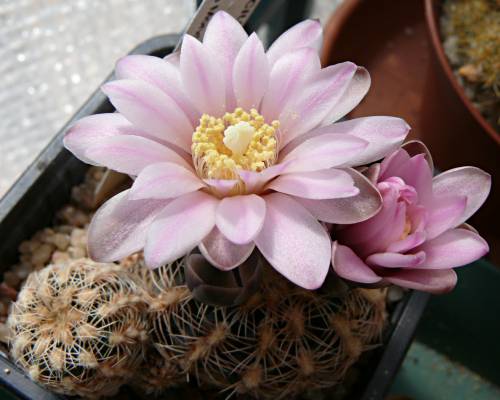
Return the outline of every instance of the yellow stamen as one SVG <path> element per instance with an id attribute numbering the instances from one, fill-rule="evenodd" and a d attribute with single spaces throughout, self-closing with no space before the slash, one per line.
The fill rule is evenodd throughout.
<path id="1" fill-rule="evenodd" d="M 402 236 L 401 234 L 400 240 L 404 240 L 411 232 L 412 228 L 411 222 L 407 216 L 406 218 L 405 225 L 403 231 Z"/>
<path id="2" fill-rule="evenodd" d="M 272 165 L 276 161 L 277 147 L 276 132 L 279 126 L 279 121 L 273 121 L 270 125 L 265 123 L 263 116 L 253 109 L 248 113 L 237 107 L 233 113 L 227 113 L 221 118 L 216 118 L 203 113 L 199 124 L 192 136 L 192 152 L 194 164 L 200 177 L 212 179 L 238 179 L 237 170 L 261 171 Z"/>

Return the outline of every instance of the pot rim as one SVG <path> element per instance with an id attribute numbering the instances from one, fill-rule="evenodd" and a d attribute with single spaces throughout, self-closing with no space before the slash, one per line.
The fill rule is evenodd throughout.
<path id="1" fill-rule="evenodd" d="M 498 145 L 500 145 L 500 134 L 489 124 L 467 96 L 463 88 L 456 78 L 446 55 L 443 47 L 438 25 L 438 20 L 440 13 L 437 9 L 440 3 L 440 0 L 425 0 L 425 13 L 428 31 L 431 39 L 432 46 L 442 68 L 452 87 L 463 103 L 479 124 Z"/>
<path id="2" fill-rule="evenodd" d="M 453 89 L 468 110 L 484 131 L 494 140 L 497 145 L 500 145 L 500 134 L 488 123 L 466 95 L 464 90 L 454 75 L 443 48 L 437 22 L 438 16 L 436 12 L 435 6 L 438 0 L 425 0 L 425 14 L 427 29 L 429 34 L 433 49 L 445 74 Z M 335 48 L 336 43 L 340 33 L 345 27 L 353 13 L 364 4 L 364 0 L 344 0 L 328 19 L 324 29 L 324 43 L 321 55 L 321 60 L 323 67 L 327 63 L 329 56 Z"/>
<path id="3" fill-rule="evenodd" d="M 321 63 L 323 67 L 327 64 L 328 58 L 334 48 L 341 31 L 343 30 L 348 21 L 351 16 L 363 2 L 363 0 L 344 0 L 329 17 L 324 27 L 323 38 L 323 46 L 321 50 Z"/>

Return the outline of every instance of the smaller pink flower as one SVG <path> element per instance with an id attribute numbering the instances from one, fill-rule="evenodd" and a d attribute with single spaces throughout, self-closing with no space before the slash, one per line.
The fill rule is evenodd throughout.
<path id="1" fill-rule="evenodd" d="M 334 271 L 342 278 L 358 283 L 382 285 L 391 283 L 404 287 L 435 293 L 442 293 L 452 290 L 456 284 L 457 278 L 453 268 L 471 263 L 486 254 L 489 249 L 485 240 L 471 227 L 463 223 L 478 210 L 488 195 L 491 185 L 491 176 L 476 167 L 463 167 L 452 169 L 432 178 L 432 163 L 428 152 L 424 145 L 418 142 L 413 142 L 385 158 L 382 163 L 373 165 L 365 172 L 377 186 L 383 198 L 383 208 L 373 217 L 363 222 L 340 226 L 334 234 L 336 240 L 333 244 L 332 263 Z M 413 156 L 408 153 L 412 150 L 424 151 Z"/>

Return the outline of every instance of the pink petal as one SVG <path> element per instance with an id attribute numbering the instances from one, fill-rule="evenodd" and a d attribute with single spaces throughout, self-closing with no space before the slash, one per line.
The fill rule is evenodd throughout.
<path id="1" fill-rule="evenodd" d="M 390 225 L 395 221 L 397 215 L 401 216 L 401 210 L 398 211 L 398 205 L 397 200 L 398 194 L 396 190 L 391 190 L 383 193 L 382 202 L 382 206 L 377 214 L 365 221 L 352 225 L 343 226 L 339 231 L 339 235 L 341 235 L 341 242 L 349 246 L 356 244 L 363 243 L 373 244 L 382 233 L 386 230 L 392 230 L 394 226 Z M 369 255 L 375 251 L 370 250 Z M 398 228 L 401 229 L 400 225 Z"/>
<path id="2" fill-rule="evenodd" d="M 468 264 L 484 256 L 489 250 L 487 242 L 479 235 L 471 231 L 464 229 L 453 229 L 445 232 L 436 238 L 421 245 L 416 250 L 426 252 L 426 262 L 420 267 L 427 269 L 443 269 L 452 268 Z"/>
<path id="3" fill-rule="evenodd" d="M 265 197 L 267 208 L 265 223 L 260 233 L 255 240 L 256 245 L 267 260 L 277 271 L 294 283 L 306 289 L 315 289 L 321 286 L 327 275 L 331 258 L 331 243 L 328 233 L 314 217 L 298 203 L 288 196 L 278 193 L 273 193 Z"/>
<path id="4" fill-rule="evenodd" d="M 245 185 L 245 193 L 258 193 L 263 190 L 265 184 L 279 175 L 288 167 L 288 163 L 282 163 L 280 164 L 276 164 L 259 172 L 250 171 L 244 170 L 239 170 L 238 173 Z"/>
<path id="5" fill-rule="evenodd" d="M 425 261 L 426 255 L 424 251 L 420 251 L 414 254 L 408 254 L 392 253 L 388 252 L 384 253 L 376 253 L 371 255 L 367 257 L 366 262 L 368 265 L 372 266 L 390 268 L 412 268 L 416 267 L 420 265 Z"/>
<path id="6" fill-rule="evenodd" d="M 359 157 L 352 159 L 344 165 L 353 166 L 368 164 L 381 159 L 389 154 L 398 148 L 404 140 L 410 129 L 409 125 L 402 119 L 393 117 L 375 116 L 369 117 L 359 118 L 338 123 L 324 128 L 326 132 L 331 127 L 330 133 L 346 133 L 366 141 L 370 144 Z"/>
<path id="7" fill-rule="evenodd" d="M 262 43 L 254 32 L 251 34 L 240 50 L 234 62 L 233 73 L 232 77 L 233 81 L 233 86 L 238 106 L 246 110 L 259 107 L 262 98 L 267 89 L 269 81 L 269 67 Z"/>
<path id="8" fill-rule="evenodd" d="M 226 109 L 225 98 L 226 91 L 223 76 L 223 71 L 212 52 L 193 37 L 188 34 L 184 35 L 180 58 L 180 68 L 182 81 L 184 89 L 189 98 L 197 108 L 200 113 L 205 113 L 217 117 L 223 115 Z"/>
<path id="9" fill-rule="evenodd" d="M 407 152 L 410 157 L 412 157 L 418 154 L 424 154 L 427 162 L 431 171 L 434 171 L 434 165 L 432 157 L 429 150 L 425 144 L 418 140 L 411 140 L 405 143 L 400 147 Z"/>
<path id="10" fill-rule="evenodd" d="M 86 151 L 92 146 L 98 146 L 100 141 L 109 137 L 124 135 L 133 135 L 147 137 L 151 136 L 141 131 L 124 118 L 120 113 L 105 113 L 101 114 L 91 115 L 83 118 L 75 122 L 68 130 L 63 140 L 64 146 L 78 158 L 87 163 L 95 165 L 102 165 L 98 162 L 92 161 L 85 156 Z"/>
<path id="11" fill-rule="evenodd" d="M 180 147 L 190 153 L 191 139 L 193 128 L 189 120 L 175 101 L 159 89 L 147 83 L 136 80 L 120 80 L 109 82 L 102 86 L 102 90 L 109 98 L 111 102 L 121 114 L 134 125 L 151 135 Z"/>
<path id="12" fill-rule="evenodd" d="M 410 234 L 402 240 L 396 241 L 390 244 L 387 248 L 387 252 L 398 253 L 403 253 L 411 250 L 425 242 L 426 238 L 426 233 L 421 231 Z"/>
<path id="13" fill-rule="evenodd" d="M 213 191 L 214 195 L 218 196 L 223 197 L 229 196 L 231 192 L 234 188 L 239 182 L 239 180 L 212 179 L 202 179 L 208 185 L 210 190 Z"/>
<path id="14" fill-rule="evenodd" d="M 354 253 L 349 247 L 341 245 L 334 241 L 332 249 L 332 267 L 336 274 L 342 278 L 350 281 L 369 284 L 381 281 L 381 278 Z"/>
<path id="15" fill-rule="evenodd" d="M 203 45 L 209 49 L 222 68 L 226 86 L 226 108 L 232 111 L 236 106 L 236 99 L 233 91 L 232 76 L 234 61 L 241 47 L 248 37 L 242 26 L 230 15 L 223 11 L 218 11 L 211 19 L 204 34 Z"/>
<path id="16" fill-rule="evenodd" d="M 369 89 L 371 84 L 371 79 L 367 70 L 362 67 L 358 67 L 348 86 L 342 96 L 327 116 L 321 123 L 323 125 L 327 125 L 339 120 L 355 108 L 365 96 Z"/>
<path id="17" fill-rule="evenodd" d="M 397 203 L 394 207 L 394 212 L 387 223 L 375 236 L 370 239 L 366 239 L 364 246 L 365 249 L 369 249 L 369 253 L 383 252 L 393 243 L 400 240 L 403 235 L 406 222 L 406 213 L 407 207 L 405 203 Z"/>
<path id="18" fill-rule="evenodd" d="M 158 143 L 140 136 L 126 135 L 121 136 L 107 137 L 103 138 L 86 150 L 85 156 L 96 164 L 105 166 L 111 169 L 127 174 L 136 176 L 145 168 L 149 165 L 162 162 L 171 162 L 189 168 L 188 164 L 183 157 L 169 148 Z"/>
<path id="19" fill-rule="evenodd" d="M 202 192 L 197 191 L 175 199 L 155 218 L 148 231 L 144 252 L 146 264 L 151 268 L 156 268 L 162 265 L 172 262 L 185 255 L 195 247 L 208 235 L 215 225 L 215 214 L 218 200 L 213 197 Z"/>
<path id="20" fill-rule="evenodd" d="M 355 196 L 359 193 L 359 189 L 354 186 L 353 180 L 347 172 L 336 169 L 323 170 L 310 172 L 294 173 L 280 176 L 268 184 L 267 188 L 280 192 L 303 198 L 314 199 L 318 200 L 350 197 Z"/>
<path id="21" fill-rule="evenodd" d="M 143 170 L 134 182 L 130 192 L 130 199 L 134 200 L 147 199 L 158 199 L 175 198 L 197 190 L 203 188 L 205 185 L 193 172 L 180 165 L 168 162 L 162 162 L 150 165 Z"/>
<path id="22" fill-rule="evenodd" d="M 387 179 L 393 176 L 398 176 L 397 174 L 401 169 L 410 159 L 409 155 L 404 149 L 400 149 L 388 155 L 383 161 L 382 160 L 379 177 L 379 181 Z"/>
<path id="23" fill-rule="evenodd" d="M 180 50 L 177 50 L 177 51 L 170 53 L 163 58 L 163 60 L 172 66 L 175 67 L 179 70 L 180 70 Z"/>
<path id="24" fill-rule="evenodd" d="M 391 271 L 390 275 L 386 276 L 384 280 L 396 285 L 407 288 L 438 294 L 449 292 L 455 287 L 457 280 L 457 275 L 452 269 L 434 270 L 400 269 L 401 270 Z"/>
<path id="25" fill-rule="evenodd" d="M 251 193 L 251 195 L 237 196 L 223 198 L 220 202 L 216 214 L 216 225 L 225 237 L 232 242 L 239 245 L 248 244 L 256 237 L 262 228 L 266 212 L 266 202 L 260 197 Z"/>
<path id="26" fill-rule="evenodd" d="M 261 113 L 267 121 L 277 120 L 283 108 L 288 99 L 295 95 L 299 95 L 299 91 L 307 80 L 321 69 L 320 61 L 316 51 L 311 48 L 301 48 L 284 55 L 276 61 L 270 73 L 269 87 L 263 99 L 261 107 Z"/>
<path id="27" fill-rule="evenodd" d="M 300 203 L 314 215 L 318 219 L 327 223 L 344 224 L 352 224 L 364 221 L 374 216 L 380 209 L 382 205 L 382 199 L 380 194 L 371 182 L 360 173 L 352 169 L 346 169 L 345 171 L 350 174 L 356 187 L 360 190 L 359 194 L 353 197 L 327 200 L 320 200 L 298 199 Z"/>
<path id="28" fill-rule="evenodd" d="M 284 107 L 279 118 L 283 135 L 279 146 L 283 147 L 292 140 L 297 137 L 318 126 L 338 102 L 349 85 L 352 78 L 356 71 L 357 67 L 355 64 L 348 62 L 329 66 L 321 70 L 311 79 L 298 96 L 291 99 Z"/>
<path id="29" fill-rule="evenodd" d="M 419 154 L 408 159 L 408 155 L 405 150 L 399 150 L 390 157 L 389 163 L 385 164 L 386 160 L 382 161 L 380 180 L 384 180 L 390 177 L 394 176 L 402 178 L 406 184 L 414 187 L 418 193 L 419 203 L 427 205 L 432 201 L 432 172 L 429 167 L 429 165 L 425 158 L 425 154 Z"/>
<path id="30" fill-rule="evenodd" d="M 322 27 L 318 20 L 305 20 L 295 25 L 283 33 L 272 45 L 267 52 L 267 56 L 269 60 L 269 64 L 272 65 L 285 54 L 297 49 L 305 47 L 310 47 L 318 51 L 320 49 L 322 42 Z"/>
<path id="31" fill-rule="evenodd" d="M 366 141 L 368 145 L 363 152 L 347 161 L 343 166 L 358 166 L 371 163 L 381 159 L 397 149 L 401 144 L 408 133 L 410 128 L 405 121 L 399 118 L 379 116 L 372 117 L 363 117 L 336 123 L 334 124 L 317 128 L 297 138 L 286 147 L 281 153 L 286 154 L 292 151 L 305 141 L 313 137 L 318 137 L 327 134 L 347 134 L 352 137 L 356 137 Z"/>
<path id="32" fill-rule="evenodd" d="M 197 126 L 200 118 L 200 114 L 194 107 L 184 93 L 178 67 L 160 58 L 146 55 L 130 55 L 120 59 L 117 63 L 115 69 L 115 73 L 118 79 L 137 79 L 148 83 L 160 89 L 172 99 L 175 101 L 189 119 L 193 126 Z"/>
<path id="33" fill-rule="evenodd" d="M 327 134 L 314 137 L 299 145 L 285 156 L 282 160 L 284 162 L 290 162 L 284 173 L 301 172 L 314 171 L 333 167 L 345 164 L 349 164 L 351 159 L 354 159 L 364 152 L 368 145 L 367 141 L 350 135 L 338 134 Z"/>
<path id="34" fill-rule="evenodd" d="M 442 233 L 449 229 L 456 227 L 466 207 L 467 201 L 467 197 L 463 196 L 442 196 L 440 197 L 434 197 L 431 205 L 427 207 L 428 215 L 425 229 L 427 233 L 427 239 L 430 240 L 438 236 Z"/>
<path id="35" fill-rule="evenodd" d="M 90 257 L 96 261 L 105 262 L 109 262 L 116 261 L 133 253 L 142 249 L 145 243 L 147 230 L 149 226 L 154 219 L 168 204 L 169 200 L 146 200 L 132 201 L 128 199 L 129 190 L 126 190 L 113 197 L 101 206 L 94 216 L 88 230 L 88 248 Z"/>
<path id="36" fill-rule="evenodd" d="M 253 242 L 246 245 L 237 245 L 231 242 L 215 227 L 203 240 L 199 245 L 199 249 L 206 259 L 214 266 L 224 271 L 233 269 L 243 263 L 252 253 L 255 247 Z"/>
<path id="37" fill-rule="evenodd" d="M 435 196 L 444 196 L 448 195 L 467 196 L 467 205 L 461 217 L 457 222 L 457 226 L 468 219 L 479 209 L 486 199 L 491 189 L 491 176 L 487 173 L 478 168 L 469 166 L 452 169 L 440 174 L 433 179 L 433 192 Z"/>

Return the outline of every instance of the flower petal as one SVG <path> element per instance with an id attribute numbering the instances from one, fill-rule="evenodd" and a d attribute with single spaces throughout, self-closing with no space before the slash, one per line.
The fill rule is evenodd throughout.
<path id="1" fill-rule="evenodd" d="M 178 67 L 168 62 L 161 58 L 147 55 L 130 55 L 120 59 L 117 63 L 115 69 L 115 73 L 118 79 L 135 79 L 143 81 L 162 90 L 166 94 L 175 101 L 189 119 L 193 126 L 198 125 L 200 114 L 186 96 L 183 90 L 182 84 Z"/>
<path id="2" fill-rule="evenodd" d="M 109 98 L 111 102 L 122 115 L 134 125 L 151 135 L 180 147 L 190 153 L 191 139 L 193 129 L 191 123 L 176 102 L 159 89 L 147 83 L 136 80 L 119 80 L 107 83 L 102 86 L 102 90 Z"/>
<path id="3" fill-rule="evenodd" d="M 202 179 L 209 187 L 209 188 L 216 196 L 225 197 L 230 195 L 232 191 L 239 182 L 240 181 L 236 179 L 232 180 L 228 179 Z"/>
<path id="4" fill-rule="evenodd" d="M 199 244 L 210 232 L 215 224 L 215 214 L 218 200 L 208 194 L 198 191 L 183 196 L 173 200 L 168 205 L 155 219 L 148 229 L 144 252 L 146 265 L 151 268 L 156 268 L 167 263 L 172 262 L 186 254 Z"/>
<path id="5" fill-rule="evenodd" d="M 427 239 L 430 240 L 438 236 L 442 233 L 449 229 L 456 227 L 466 207 L 467 201 L 467 196 L 441 196 L 439 197 L 434 197 L 431 205 L 427 207 L 428 214 L 427 219 L 427 223 L 425 229 L 427 233 Z"/>
<path id="6" fill-rule="evenodd" d="M 272 65 L 285 54 L 299 48 L 310 47 L 318 51 L 320 49 L 322 42 L 322 27 L 318 20 L 305 20 L 293 26 L 276 39 L 267 52 L 267 56 L 269 60 L 269 64 Z"/>
<path id="7" fill-rule="evenodd" d="M 327 169 L 319 171 L 296 173 L 281 175 L 272 181 L 267 187 L 276 191 L 303 198 L 314 199 L 319 200 L 326 199 L 343 198 L 355 196 L 359 193 L 359 189 L 354 186 L 353 180 L 349 174 L 343 170 L 333 169 Z"/>
<path id="8" fill-rule="evenodd" d="M 154 199 L 158 199 L 175 198 L 197 190 L 205 186 L 204 182 L 199 179 L 193 172 L 180 165 L 168 162 L 162 162 L 150 165 L 143 170 L 134 182 L 130 192 L 130 199 L 135 200 L 145 199 L 149 198 Z"/>
<path id="9" fill-rule="evenodd" d="M 203 240 L 199 245 L 199 249 L 206 259 L 214 266 L 224 271 L 230 270 L 235 268 L 244 262 L 252 253 L 255 247 L 255 243 L 252 242 L 246 245 L 237 245 L 231 242 L 215 227 Z"/>
<path id="10" fill-rule="evenodd" d="M 294 283 L 306 289 L 315 289 L 320 287 L 324 281 L 328 272 L 331 258 L 331 242 L 328 234 L 322 226 L 310 213 L 294 200 L 288 196 L 278 193 L 273 193 L 265 197 L 267 208 L 265 223 L 260 233 L 255 240 L 256 245 L 263 255 L 276 270 Z"/>
<path id="11" fill-rule="evenodd" d="M 399 149 L 389 155 L 385 157 L 381 164 L 379 175 L 379 181 L 387 179 L 393 176 L 397 176 L 398 173 L 410 159 L 409 154 L 403 149 Z"/>
<path id="12" fill-rule="evenodd" d="M 203 39 L 203 45 L 209 49 L 222 68 L 226 86 L 226 108 L 232 111 L 236 106 L 236 99 L 233 91 L 232 78 L 233 65 L 237 55 L 241 47 L 248 37 L 242 26 L 229 14 L 223 11 L 218 11 L 211 19 L 207 26 Z"/>
<path id="13" fill-rule="evenodd" d="M 405 143 L 400 147 L 407 152 L 410 157 L 412 157 L 418 154 L 424 154 L 425 158 L 429 165 L 430 170 L 434 172 L 434 165 L 432 156 L 429 150 L 426 145 L 422 142 L 418 140 L 411 140 Z"/>
<path id="14" fill-rule="evenodd" d="M 432 240 L 426 242 L 414 250 L 419 251 L 424 251 L 426 254 L 426 261 L 419 267 L 427 269 L 447 269 L 465 265 L 477 260 L 486 254 L 489 250 L 487 242 L 479 235 L 471 231 L 464 229 L 449 230 Z"/>
<path id="15" fill-rule="evenodd" d="M 357 156 L 353 157 L 346 162 L 343 166 L 359 166 L 371 163 L 381 159 L 397 149 L 401 144 L 408 133 L 410 128 L 405 121 L 399 118 L 380 116 L 372 116 L 353 119 L 317 128 L 297 138 L 288 145 L 281 153 L 288 154 L 303 143 L 311 138 L 329 134 L 341 134 L 359 138 L 365 140 L 368 144 L 364 151 Z"/>
<path id="16" fill-rule="evenodd" d="M 337 199 L 323 200 L 297 199 L 300 203 L 314 215 L 318 219 L 327 223 L 344 224 L 352 224 L 364 221 L 374 216 L 380 209 L 382 205 L 382 199 L 380 194 L 374 185 L 365 177 L 357 171 L 352 169 L 346 169 L 345 171 L 350 174 L 356 187 L 360 190 L 359 194 L 353 197 Z"/>
<path id="17" fill-rule="evenodd" d="M 425 242 L 427 237 L 425 232 L 419 231 L 409 235 L 405 238 L 401 240 L 391 243 L 387 248 L 387 252 L 398 253 L 403 253 L 411 250 Z"/>
<path id="18" fill-rule="evenodd" d="M 264 200 L 259 196 L 252 194 L 250 195 L 227 197 L 221 200 L 218 206 L 216 214 L 216 225 L 228 240 L 236 244 L 241 245 L 250 243 L 258 234 L 262 228 L 266 212 L 266 205 Z"/>
<path id="19" fill-rule="evenodd" d="M 466 166 L 452 169 L 438 175 L 434 178 L 432 183 L 433 187 L 433 192 L 435 196 L 452 195 L 467 196 L 467 205 L 461 217 L 457 222 L 457 226 L 468 219 L 479 209 L 486 199 L 491 189 L 491 176 L 487 173 L 480 169 L 475 167 Z"/>
<path id="20" fill-rule="evenodd" d="M 348 163 L 352 159 L 357 157 L 364 152 L 368 145 L 367 141 L 350 135 L 338 134 L 327 134 L 314 137 L 299 145 L 285 156 L 281 161 L 285 162 L 289 161 L 289 165 L 283 173 L 302 172 L 313 171 L 330 168 Z"/>
<path id="21" fill-rule="evenodd" d="M 336 274 L 342 278 L 354 282 L 369 284 L 381 281 L 381 278 L 356 255 L 349 247 L 341 245 L 334 241 L 332 249 L 332 267 Z"/>
<path id="22" fill-rule="evenodd" d="M 88 230 L 88 248 L 90 257 L 96 261 L 105 262 L 110 262 L 118 260 L 142 249 L 145 243 L 147 230 L 149 226 L 154 219 L 168 204 L 169 200 L 146 200 L 132 201 L 128 199 L 129 190 L 126 190 L 113 197 L 101 206 L 94 216 Z"/>
<path id="23" fill-rule="evenodd" d="M 252 33 L 240 50 L 234 62 L 233 73 L 232 77 L 234 92 L 238 106 L 246 110 L 259 107 L 262 98 L 267 89 L 269 81 L 269 64 L 261 42 L 255 33 Z"/>
<path id="24" fill-rule="evenodd" d="M 171 162 L 189 168 L 188 164 L 183 157 L 169 148 L 151 140 L 142 137 L 130 135 L 124 135 L 120 136 L 108 137 L 99 140 L 95 145 L 90 145 L 84 155 L 98 165 L 102 165 L 114 170 L 127 174 L 136 176 L 145 168 L 149 165 L 162 162 Z"/>
<path id="25" fill-rule="evenodd" d="M 283 108 L 288 99 L 297 94 L 307 80 L 321 69 L 320 61 L 316 51 L 314 49 L 305 47 L 285 54 L 276 61 L 270 73 L 269 86 L 261 104 L 261 114 L 265 117 L 266 121 L 272 121 L 278 119 Z"/>
<path id="26" fill-rule="evenodd" d="M 238 171 L 239 176 L 245 184 L 245 193 L 257 193 L 261 191 L 266 183 L 273 179 L 277 176 L 281 174 L 287 167 L 289 163 L 282 163 L 280 164 L 276 164 L 259 172 L 243 170 Z"/>
<path id="27" fill-rule="evenodd" d="M 425 158 L 425 154 L 419 154 L 408 159 L 407 151 L 400 149 L 391 156 L 389 156 L 389 164 L 384 164 L 387 159 L 382 162 L 381 169 L 381 173 L 379 179 L 381 181 L 393 176 L 402 178 L 406 184 L 414 187 L 418 194 L 419 203 L 425 205 L 431 204 L 433 198 L 432 193 L 432 172 L 429 167 L 429 165 Z"/>
<path id="28" fill-rule="evenodd" d="M 300 95 L 291 99 L 284 107 L 280 115 L 279 119 L 281 123 L 280 128 L 284 135 L 280 140 L 280 146 L 283 147 L 292 140 L 297 137 L 318 126 L 338 102 L 349 85 L 352 78 L 356 71 L 357 66 L 349 61 L 343 63 L 329 66 L 321 70 L 310 79 L 307 85 L 305 85 Z"/>
<path id="29" fill-rule="evenodd" d="M 225 99 L 225 82 L 223 78 L 223 72 L 212 52 L 193 37 L 186 34 L 183 40 L 180 57 L 180 68 L 182 81 L 184 89 L 188 97 L 197 108 L 200 113 L 205 113 L 214 116 L 222 116 L 226 110 Z"/>
<path id="30" fill-rule="evenodd" d="M 125 135 L 133 135 L 147 137 L 151 136 L 141 131 L 127 120 L 120 113 L 106 113 L 102 114 L 90 115 L 75 122 L 68 130 L 63 140 L 64 146 L 78 158 L 87 163 L 94 165 L 101 165 L 101 163 L 88 159 L 85 155 L 90 146 L 98 146 L 101 140 L 116 136 Z"/>
<path id="31" fill-rule="evenodd" d="M 371 84 L 371 79 L 367 70 L 362 67 L 358 67 L 348 86 L 339 100 L 328 115 L 322 122 L 322 125 L 327 125 L 336 122 L 355 108 L 365 96 L 369 89 Z"/>
<path id="32" fill-rule="evenodd" d="M 420 265 L 425 261 L 426 255 L 424 251 L 420 251 L 414 254 L 405 254 L 385 252 L 386 253 L 376 253 L 371 255 L 367 257 L 366 262 L 368 265 L 372 266 L 390 268 L 412 268 L 416 267 Z"/>
<path id="33" fill-rule="evenodd" d="M 433 270 L 402 269 L 391 271 L 389 275 L 383 278 L 384 280 L 391 283 L 402 287 L 438 294 L 446 293 L 452 290 L 456 286 L 457 276 L 453 269 Z"/>

